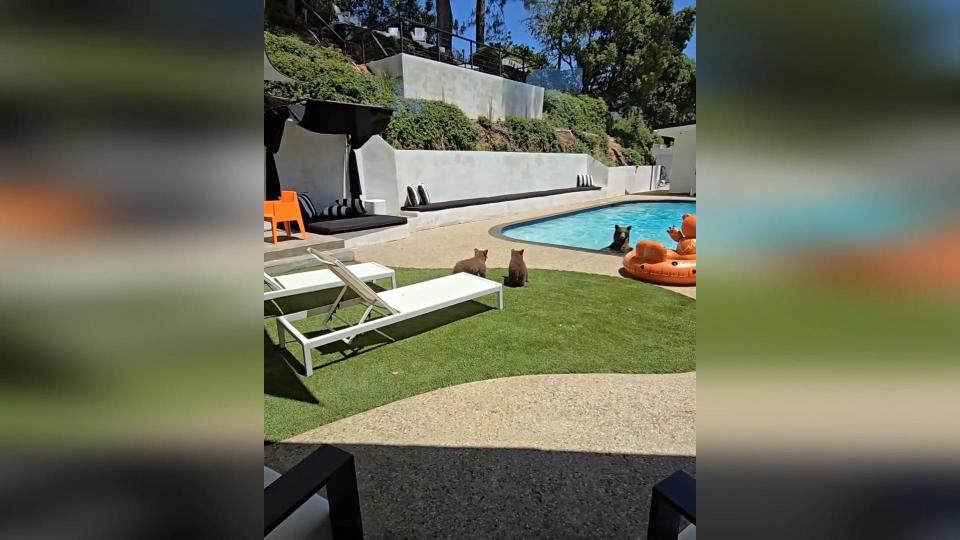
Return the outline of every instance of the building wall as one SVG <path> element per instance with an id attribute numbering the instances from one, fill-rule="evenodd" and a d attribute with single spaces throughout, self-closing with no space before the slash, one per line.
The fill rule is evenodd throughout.
<path id="1" fill-rule="evenodd" d="M 436 100 L 454 104 L 461 108 L 468 117 L 488 116 L 493 119 L 500 119 L 510 116 L 529 118 L 542 118 L 544 88 L 506 79 L 496 76 L 406 54 L 402 54 L 367 63 L 367 67 L 374 73 L 402 77 L 402 95 L 406 98 Z"/>
<path id="2" fill-rule="evenodd" d="M 576 186 L 576 176 L 593 170 L 596 185 L 606 186 L 605 167 L 591 157 L 584 154 L 563 154 L 498 152 L 395 150 L 398 190 L 403 193 L 407 185 L 425 184 L 432 200 L 443 201 L 563 188 Z M 600 164 L 598 168 L 591 163 Z"/>
<path id="3" fill-rule="evenodd" d="M 399 211 L 405 197 L 398 186 L 395 150 L 379 136 L 374 136 L 357 152 L 358 172 L 360 173 L 362 190 L 364 199 L 385 199 L 388 214 L 396 215 Z"/>
<path id="4" fill-rule="evenodd" d="M 673 147 L 673 153 L 670 176 L 670 193 L 696 194 L 696 131 L 690 131 L 679 135 L 675 140 Z"/>
<path id="5" fill-rule="evenodd" d="M 612 167 L 608 169 L 609 184 L 612 186 L 617 185 L 618 191 L 622 185 L 622 193 L 641 193 L 655 190 L 657 183 L 659 171 L 659 166 L 651 166 L 630 166 Z"/>
<path id="6" fill-rule="evenodd" d="M 344 176 L 344 164 L 345 136 L 313 133 L 298 126 L 291 121 L 287 121 L 280 148 L 275 157 L 282 189 L 308 193 L 316 205 L 324 205 L 344 196 L 345 191 Z"/>

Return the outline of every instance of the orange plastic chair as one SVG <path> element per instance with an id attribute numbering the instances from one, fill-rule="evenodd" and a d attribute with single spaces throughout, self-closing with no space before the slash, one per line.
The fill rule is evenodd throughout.
<path id="1" fill-rule="evenodd" d="M 271 224 L 273 245 L 278 243 L 278 236 L 277 232 L 278 224 L 282 223 L 285 230 L 288 236 L 293 236 L 292 231 L 291 222 L 297 223 L 301 232 L 301 236 L 303 240 L 307 240 L 307 233 L 303 221 L 296 191 L 282 191 L 280 201 L 264 201 L 264 215 L 263 219 Z"/>

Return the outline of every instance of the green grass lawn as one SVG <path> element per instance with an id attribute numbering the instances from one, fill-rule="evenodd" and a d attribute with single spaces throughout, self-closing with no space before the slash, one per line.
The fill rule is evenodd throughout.
<path id="1" fill-rule="evenodd" d="M 313 351 L 314 375 L 304 378 L 302 358 L 295 341 L 286 353 L 279 350 L 275 319 L 264 318 L 265 399 L 264 408 L 265 441 L 277 441 L 384 404 L 439 388 L 477 380 L 529 374 L 586 373 L 671 373 L 695 370 L 695 300 L 633 280 L 573 272 L 532 270 L 529 284 L 523 288 L 505 288 L 505 310 L 497 312 L 495 295 L 388 327 L 383 331 L 396 341 L 391 342 L 373 332 L 353 342 L 363 348 L 354 352 L 341 343 Z M 396 269 L 399 286 L 450 274 L 448 269 Z M 316 318 L 296 323 L 308 335 L 321 329 Z M 500 280 L 505 274 L 504 269 L 490 269 L 489 279 Z M 344 314 L 358 317 L 355 306 Z M 280 307 L 289 312 L 294 305 Z"/>

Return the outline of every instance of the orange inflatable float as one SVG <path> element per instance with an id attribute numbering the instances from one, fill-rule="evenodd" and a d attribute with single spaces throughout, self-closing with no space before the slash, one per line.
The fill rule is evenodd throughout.
<path id="1" fill-rule="evenodd" d="M 676 250 L 671 250 L 657 242 L 646 240 L 638 242 L 635 249 L 627 254 L 623 260 L 623 268 L 629 275 L 642 280 L 661 284 L 678 285 L 696 285 L 696 215 L 684 214 L 681 229 L 671 228 L 667 231 L 671 238 L 677 242 Z"/>

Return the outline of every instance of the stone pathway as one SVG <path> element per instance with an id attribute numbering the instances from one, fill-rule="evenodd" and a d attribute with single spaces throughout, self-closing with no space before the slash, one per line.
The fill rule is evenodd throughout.
<path id="1" fill-rule="evenodd" d="M 617 256 L 521 243 L 493 237 L 489 232 L 491 228 L 504 224 L 613 202 L 653 200 L 696 200 L 687 197 L 631 195 L 552 208 L 468 223 L 418 231 L 401 240 L 375 245 L 358 247 L 354 250 L 357 261 L 374 261 L 391 266 L 421 268 L 452 267 L 459 260 L 472 256 L 474 248 L 489 249 L 487 265 L 491 267 L 507 267 L 511 248 L 525 249 L 524 258 L 529 268 L 564 270 L 618 276 L 622 260 Z M 696 287 L 675 287 L 663 286 L 667 289 L 696 298 Z M 639 281 L 637 286 L 648 286 Z"/>
<path id="2" fill-rule="evenodd" d="M 265 463 L 279 470 L 286 470 L 322 443 L 334 444 L 350 451 L 356 458 L 365 530 L 368 538 L 416 538 L 644 537 L 651 485 L 678 469 L 695 472 L 696 375 L 688 373 L 660 375 L 596 374 L 578 375 L 533 375 L 481 381 L 445 388 L 399 401 L 309 431 L 265 449 Z"/>

